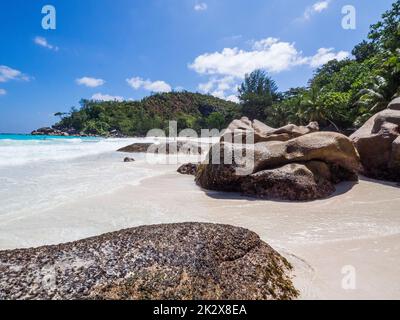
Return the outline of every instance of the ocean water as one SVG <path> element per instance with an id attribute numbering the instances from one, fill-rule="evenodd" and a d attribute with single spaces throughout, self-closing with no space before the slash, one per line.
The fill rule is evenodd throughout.
<path id="1" fill-rule="evenodd" d="M 63 204 L 94 196 L 106 194 L 124 186 L 137 184 L 141 179 L 154 175 L 154 170 L 138 168 L 131 164 L 123 163 L 123 159 L 126 155 L 115 151 L 120 148 L 135 142 L 154 142 L 154 139 L 131 138 L 127 139 L 108 139 L 87 137 L 60 137 L 0 134 L 0 223 L 19 218 L 56 207 Z M 135 154 L 134 157 L 140 162 L 144 155 Z"/>

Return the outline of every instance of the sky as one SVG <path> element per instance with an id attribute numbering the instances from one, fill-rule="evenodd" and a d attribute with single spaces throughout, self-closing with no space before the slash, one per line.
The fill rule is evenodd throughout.
<path id="1" fill-rule="evenodd" d="M 237 100 L 237 88 L 246 74 L 258 68 L 265 69 L 282 91 L 293 87 L 306 85 L 316 68 L 332 59 L 344 59 L 351 56 L 352 47 L 366 38 L 370 25 L 378 21 L 382 13 L 391 8 L 392 0 L 166 0 L 1 0 L 0 5 L 0 133 L 27 133 L 37 128 L 54 124 L 57 120 L 53 113 L 69 111 L 72 106 L 78 106 L 82 98 L 100 100 L 137 100 L 152 93 L 184 90 L 207 93 L 229 100 Z M 355 9 L 355 29 L 345 29 L 342 25 L 342 8 L 351 4 Z M 44 17 L 46 26 L 54 20 L 46 20 L 48 11 L 41 13 L 45 5 L 51 5 L 55 10 L 55 29 L 44 29 L 42 22 Z"/>

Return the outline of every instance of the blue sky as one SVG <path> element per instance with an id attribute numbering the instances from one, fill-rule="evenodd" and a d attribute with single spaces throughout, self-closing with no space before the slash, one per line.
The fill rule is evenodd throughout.
<path id="1" fill-rule="evenodd" d="M 245 74 L 255 68 L 265 68 L 277 82 L 281 90 L 306 84 L 314 69 L 331 58 L 345 59 L 356 44 L 366 37 L 370 25 L 378 21 L 382 13 L 391 7 L 393 0 L 199 0 L 48 0 L 44 1 L 2 0 L 0 4 L 0 132 L 24 133 L 40 127 L 53 124 L 56 120 L 53 115 L 56 111 L 67 111 L 82 98 L 111 99 L 139 99 L 154 91 L 185 90 L 205 92 L 228 99 L 235 99 L 235 90 Z M 353 5 L 356 10 L 357 23 L 355 31 L 342 29 L 342 9 L 344 5 Z M 42 6 L 52 4 L 56 9 L 56 30 L 43 30 L 41 23 L 43 17 Z"/>

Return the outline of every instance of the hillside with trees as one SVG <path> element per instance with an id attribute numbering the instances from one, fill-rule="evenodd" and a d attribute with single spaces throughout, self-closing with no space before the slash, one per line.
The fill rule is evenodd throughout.
<path id="1" fill-rule="evenodd" d="M 102 101 L 82 100 L 80 109 L 72 108 L 69 114 L 59 113 L 55 114 L 62 118 L 54 127 L 62 131 L 74 130 L 79 133 L 102 135 L 106 136 L 111 132 L 115 131 L 125 136 L 143 136 L 150 130 L 156 128 L 168 130 L 169 120 L 176 120 L 178 124 L 178 130 L 189 128 L 199 131 L 204 128 L 211 128 L 223 129 L 234 119 L 240 116 L 240 105 L 208 95 L 186 92 L 156 93 L 139 101 Z"/>

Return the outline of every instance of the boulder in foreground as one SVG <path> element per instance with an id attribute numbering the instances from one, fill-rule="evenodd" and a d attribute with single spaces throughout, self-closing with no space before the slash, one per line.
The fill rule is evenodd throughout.
<path id="1" fill-rule="evenodd" d="M 66 244 L 29 249 L 5 251 L 0 252 L 0 299 L 188 299 L 291 299 L 297 297 L 297 293 L 288 274 L 291 268 L 289 263 L 254 233 L 245 229 L 230 226 L 199 223 L 177 224 L 146 226 L 124 230 Z"/>

